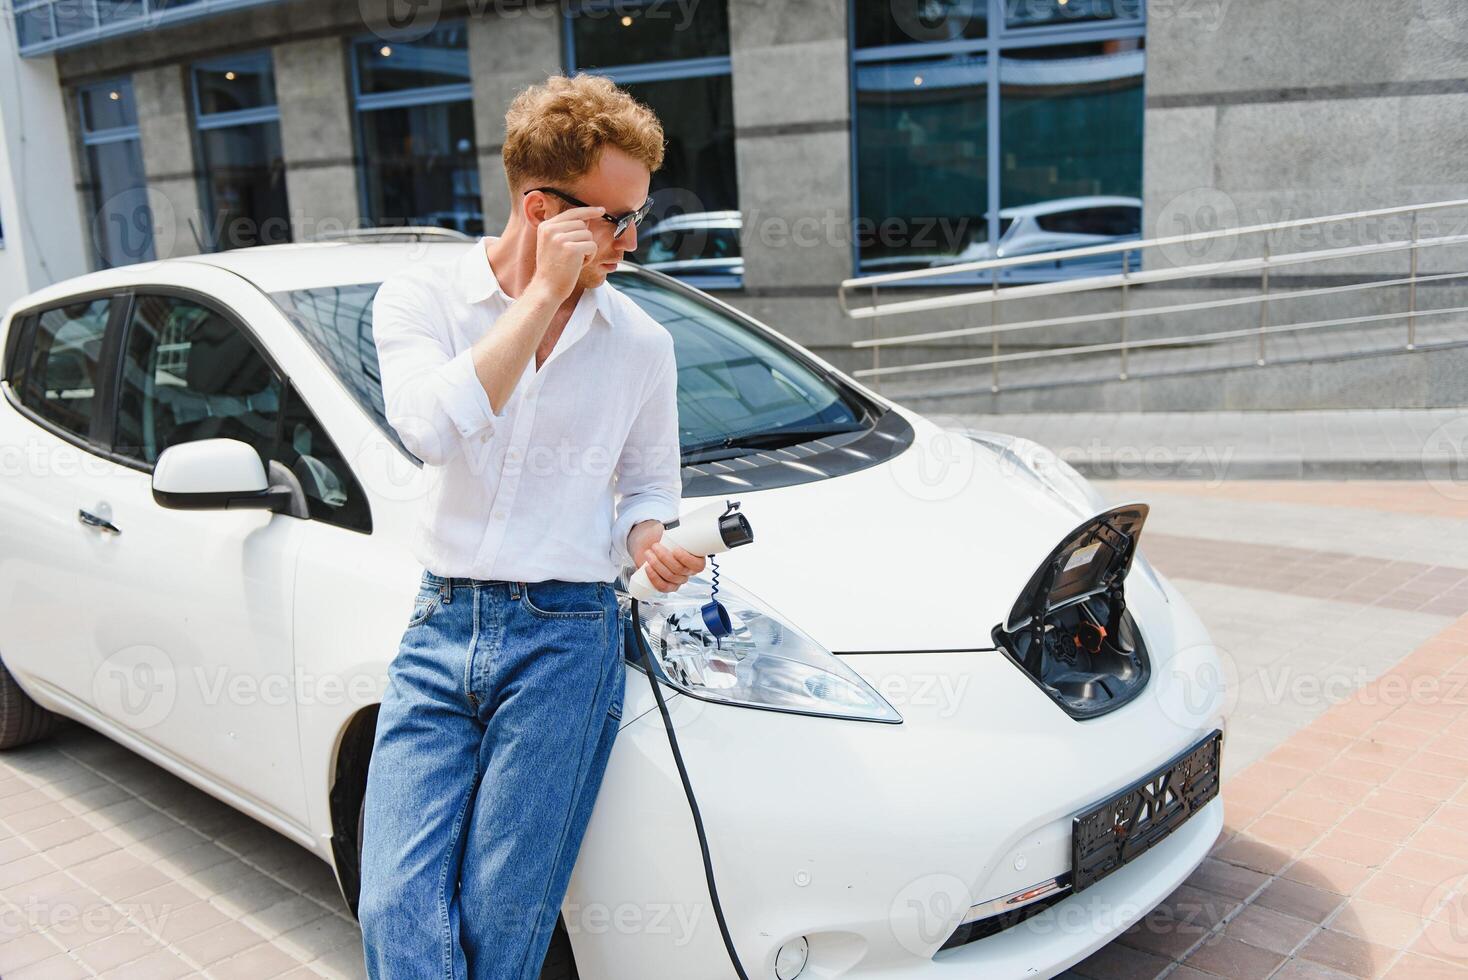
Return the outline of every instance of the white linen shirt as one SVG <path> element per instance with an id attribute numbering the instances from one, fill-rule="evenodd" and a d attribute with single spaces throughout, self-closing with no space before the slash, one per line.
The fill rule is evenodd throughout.
<path id="1" fill-rule="evenodd" d="M 449 263 L 418 264 L 386 279 L 373 300 L 373 323 L 386 416 L 408 450 L 423 461 L 426 486 L 412 540 L 413 555 L 437 575 L 520 581 L 612 581 L 632 561 L 625 548 L 633 524 L 652 517 L 668 523 L 678 516 L 681 493 L 676 367 L 672 339 L 665 328 L 609 283 L 584 291 L 545 363 L 537 370 L 532 355 L 502 411 L 495 413 L 473 366 L 470 348 L 513 304 L 492 271 L 482 238 Z"/>

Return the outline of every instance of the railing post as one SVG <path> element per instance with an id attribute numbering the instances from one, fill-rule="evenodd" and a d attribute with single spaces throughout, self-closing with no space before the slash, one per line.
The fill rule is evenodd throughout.
<path id="1" fill-rule="evenodd" d="M 1260 304 L 1257 365 L 1262 367 L 1266 362 L 1266 331 L 1268 324 L 1269 268 L 1270 247 L 1266 232 L 1263 248 L 1263 256 L 1264 264 L 1261 271 L 1261 295 Z"/>
<path id="2" fill-rule="evenodd" d="M 1130 252 L 1123 252 L 1123 266 L 1122 275 L 1120 328 L 1121 332 L 1120 365 L 1120 380 L 1126 380 L 1128 376 L 1128 358 L 1127 335 L 1128 322 L 1127 313 L 1129 309 L 1129 286 Z"/>
<path id="3" fill-rule="evenodd" d="M 877 305 L 877 286 L 871 286 L 872 307 L 875 313 L 872 317 L 872 339 L 876 341 L 879 337 L 879 317 L 875 312 Z M 880 364 L 879 360 L 880 346 L 875 344 L 872 349 L 872 367 L 874 371 L 879 368 Z M 872 382 L 874 390 L 880 391 L 880 374 L 872 374 Z"/>
<path id="4" fill-rule="evenodd" d="M 1417 243 L 1419 239 L 1418 212 L 1414 211 L 1411 214 L 1411 236 L 1412 246 L 1409 251 L 1410 263 L 1408 294 L 1407 339 L 1406 350 L 1415 350 L 1415 331 L 1416 293 L 1418 270 L 1419 249 Z"/>
<path id="5" fill-rule="evenodd" d="M 990 308 L 991 348 L 991 393 L 996 394 L 1000 391 L 999 379 L 1000 363 L 998 359 L 999 353 L 999 335 L 997 330 L 992 330 L 997 321 L 997 312 L 998 302 L 991 299 Z M 993 277 L 991 291 L 996 298 L 999 287 L 997 273 Z"/>

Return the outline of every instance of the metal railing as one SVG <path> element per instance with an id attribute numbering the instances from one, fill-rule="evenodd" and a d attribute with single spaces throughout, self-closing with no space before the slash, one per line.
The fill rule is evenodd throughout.
<path id="1" fill-rule="evenodd" d="M 1000 391 L 1000 365 L 1109 353 L 1118 354 L 1117 378 L 1129 378 L 1129 356 L 1135 351 L 1257 338 L 1256 364 L 1264 365 L 1268 358 L 1269 336 L 1405 320 L 1404 347 L 1416 350 L 1419 321 L 1424 318 L 1468 314 L 1468 306 L 1419 309 L 1418 284 L 1468 279 L 1468 270 L 1420 274 L 1419 259 L 1424 250 L 1468 244 L 1468 221 L 1460 221 L 1452 233 L 1421 237 L 1419 219 L 1424 214 L 1468 208 L 1468 198 L 1299 219 L 1140 240 L 1128 240 L 1039 254 L 1029 254 L 845 279 L 837 296 L 847 318 L 873 321 L 872 337 L 851 342 L 852 349 L 872 349 L 872 366 L 852 372 L 858 377 L 873 378 L 984 366 L 990 367 L 990 391 Z M 1406 274 L 1360 281 L 1271 292 L 1270 272 L 1288 267 L 1404 253 L 1408 255 Z M 1406 287 L 1406 303 L 1403 311 L 1271 323 L 1270 306 L 1288 301 L 1391 288 Z M 1403 239 L 1271 254 L 1269 236 L 1329 225 L 1402 218 L 1410 230 Z M 1249 305 L 1259 306 L 1258 323 L 1241 328 L 1129 339 L 1128 328 L 1140 320 Z M 1133 306 L 1133 287 L 1258 274 L 1259 290 L 1250 294 L 1152 306 Z M 997 311 L 1003 302 L 1109 290 L 1120 292 L 1115 309 L 999 323 Z M 989 307 L 989 324 L 884 336 L 876 331 L 879 319 L 964 307 Z M 1154 251 L 1264 235 L 1261 254 L 1244 258 L 1183 264 L 1146 263 L 1145 256 Z M 925 362 L 881 365 L 882 349 L 987 335 L 991 338 L 989 354 Z M 1120 255 L 1120 274 L 1083 275 L 1047 282 L 1002 286 L 999 274 L 1024 266 L 1070 262 Z M 1116 323 L 1105 340 L 1000 353 L 1000 336 L 1065 326 L 1098 325 Z M 971 279 L 965 286 L 941 294 L 881 302 L 881 286 L 950 286 L 955 275 Z M 870 305 L 852 306 L 853 298 L 868 295 Z M 974 286 L 971 278 L 987 274 L 990 283 Z M 1134 270 L 1133 256 L 1144 257 Z"/>

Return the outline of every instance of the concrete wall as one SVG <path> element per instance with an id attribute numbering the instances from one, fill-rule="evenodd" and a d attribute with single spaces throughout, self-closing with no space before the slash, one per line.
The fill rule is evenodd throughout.
<path id="1" fill-rule="evenodd" d="M 3 224 L 4 242 L 0 252 L 0 311 L 24 294 L 62 278 L 86 272 L 88 265 L 82 217 L 73 189 L 77 179 L 67 129 L 57 121 L 65 117 L 64 100 L 53 61 L 20 59 L 16 54 L 12 18 L 7 14 L 0 16 L 0 220 Z"/>
<path id="2" fill-rule="evenodd" d="M 301 240 L 360 224 L 360 202 L 350 99 L 348 56 L 344 40 L 335 36 L 282 43 L 273 49 L 276 91 L 280 112 L 280 126 L 293 238 Z"/>

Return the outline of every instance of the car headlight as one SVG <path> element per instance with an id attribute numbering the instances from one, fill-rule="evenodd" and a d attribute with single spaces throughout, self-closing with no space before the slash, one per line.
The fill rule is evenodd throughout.
<path id="1" fill-rule="evenodd" d="M 679 691 L 697 698 L 734 705 L 853 720 L 900 723 L 903 718 L 882 696 L 837 657 L 736 587 L 721 581 L 718 596 L 728 612 L 733 628 L 729 635 L 715 639 L 706 626 L 700 609 L 708 600 L 711 583 L 706 574 L 692 577 L 678 592 L 638 604 L 641 631 L 658 676 Z"/>

